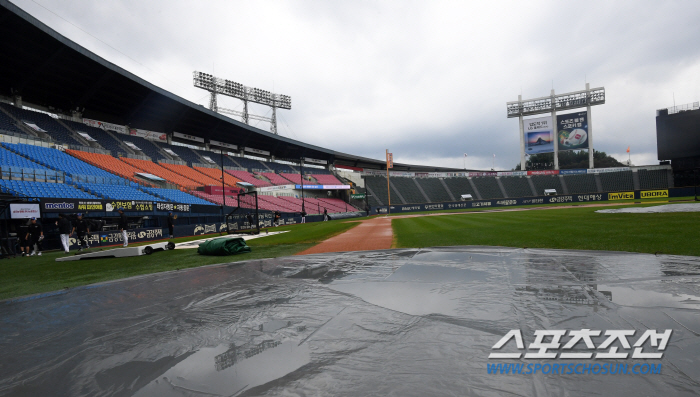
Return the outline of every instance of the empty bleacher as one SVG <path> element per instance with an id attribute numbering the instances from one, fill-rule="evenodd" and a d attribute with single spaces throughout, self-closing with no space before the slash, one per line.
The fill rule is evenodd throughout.
<path id="1" fill-rule="evenodd" d="M 558 175 L 532 175 L 531 179 L 535 187 L 536 195 L 539 196 L 544 196 L 544 189 L 556 189 L 557 194 L 564 194 L 563 188 Z"/>
<path id="2" fill-rule="evenodd" d="M 623 172 L 618 172 L 600 173 L 599 175 L 603 189 L 603 191 L 609 192 L 622 191 L 630 191 L 634 190 L 634 184 L 633 180 L 632 171 L 621 171 Z"/>
<path id="3" fill-rule="evenodd" d="M 18 108 L 14 106 L 2 103 L 0 103 L 0 106 L 18 120 L 22 122 L 27 121 L 33 123 L 43 130 L 47 134 L 57 141 L 65 144 L 82 145 L 74 136 L 72 133 L 50 116 L 46 114 Z"/>
<path id="4" fill-rule="evenodd" d="M 152 188 L 148 187 L 141 188 L 148 193 L 154 196 L 164 199 L 165 201 L 178 203 L 189 204 L 193 204 L 212 205 L 212 203 L 203 199 L 179 190 L 173 189 Z"/>
<path id="5" fill-rule="evenodd" d="M 203 186 L 199 183 L 178 174 L 151 161 L 138 159 L 127 158 L 123 157 L 121 160 L 134 167 L 146 172 L 160 177 L 173 184 L 189 190 L 194 190 L 197 186 Z"/>
<path id="6" fill-rule="evenodd" d="M 211 178 L 217 180 L 217 186 L 221 184 L 220 179 L 222 174 L 220 168 L 213 168 L 194 166 L 193 168 L 197 171 L 202 173 Z M 235 187 L 240 180 L 229 173 L 224 172 L 224 183 L 229 186 Z"/>
<path id="7" fill-rule="evenodd" d="M 444 181 L 447 186 L 452 193 L 456 200 L 460 200 L 461 195 L 466 194 L 471 194 L 473 199 L 477 199 L 477 195 L 473 190 L 469 182 L 468 178 L 464 177 L 454 177 L 452 178 L 445 178 Z"/>
<path id="8" fill-rule="evenodd" d="M 280 175 L 291 182 L 295 184 L 301 184 L 301 175 L 297 173 L 281 173 Z M 310 184 L 310 182 L 303 182 L 306 184 Z"/>
<path id="9" fill-rule="evenodd" d="M 140 149 L 145 155 L 149 157 L 154 161 L 162 160 L 167 159 L 162 153 L 157 145 L 147 139 L 133 135 L 122 135 L 124 134 L 118 136 L 125 142 L 131 142 Z"/>
<path id="10" fill-rule="evenodd" d="M 503 195 L 495 177 L 474 177 L 472 181 L 481 195 L 482 199 L 490 199 L 503 198 Z"/>
<path id="11" fill-rule="evenodd" d="M 13 167 L 18 167 L 30 169 L 48 169 L 48 168 L 10 151 L 4 148 L 0 148 L 0 165 L 4 166 Z"/>
<path id="12" fill-rule="evenodd" d="M 3 112 L 0 110 L 0 130 L 9 132 L 15 135 L 20 135 L 18 136 L 26 135 L 23 130 L 16 126 L 15 122 Z"/>
<path id="13" fill-rule="evenodd" d="M 527 177 L 521 176 L 515 176 L 511 177 L 501 177 L 500 179 L 508 197 L 512 198 L 523 197 L 528 197 L 533 196 L 532 190 L 530 187 Z"/>
<path id="14" fill-rule="evenodd" d="M 646 170 L 640 169 L 638 171 L 638 175 L 641 189 L 665 189 L 669 188 L 668 177 L 668 172 L 666 169 L 656 170 Z"/>
<path id="15" fill-rule="evenodd" d="M 264 163 L 258 160 L 241 157 L 235 157 L 231 158 L 242 167 L 250 171 L 259 171 L 266 172 L 270 171 L 268 167 L 266 167 Z"/>
<path id="16" fill-rule="evenodd" d="M 97 199 L 97 197 L 91 194 L 73 187 L 73 186 L 62 183 L 36 182 L 9 180 L 0 179 L 0 186 L 3 193 L 9 193 L 17 196 L 24 197 L 55 198 L 90 199 Z"/>
<path id="17" fill-rule="evenodd" d="M 219 205 L 221 205 L 225 197 L 225 205 L 232 207 L 237 207 L 237 197 L 233 196 L 225 195 L 222 199 L 222 195 L 218 194 L 211 194 L 201 191 L 191 191 L 190 194 Z"/>
<path id="18" fill-rule="evenodd" d="M 271 169 L 277 173 L 298 173 L 298 170 L 293 169 L 290 165 L 273 162 L 266 162 L 265 164 Z"/>
<path id="19" fill-rule="evenodd" d="M 365 182 L 366 186 L 375 194 L 369 196 L 368 201 L 371 206 L 376 206 L 380 205 L 379 201 L 384 205 L 388 205 L 387 182 L 386 177 L 382 176 L 365 176 Z M 398 201 L 395 198 L 394 202 Z"/>
<path id="20" fill-rule="evenodd" d="M 190 166 L 194 163 L 203 163 L 202 159 L 191 149 L 187 147 L 176 145 L 171 145 L 162 143 L 158 143 L 155 145 L 170 149 L 179 156 L 179 159 L 175 157 L 175 160 L 180 160 L 185 162 Z"/>
<path id="21" fill-rule="evenodd" d="M 413 178 L 399 177 L 391 178 L 391 182 L 401 195 L 407 203 L 422 203 L 427 202 L 425 198 L 418 188 L 414 182 Z M 399 197 L 395 197 L 394 202 L 396 203 L 400 203 Z"/>
<path id="22" fill-rule="evenodd" d="M 71 176 L 80 175 L 86 175 L 110 179 L 121 180 L 123 179 L 109 172 L 80 160 L 70 155 L 55 149 L 38 146 L 23 144 L 2 143 L 2 146 L 20 155 L 28 158 L 51 169 L 60 170 Z"/>
<path id="23" fill-rule="evenodd" d="M 263 173 L 259 173 L 257 174 L 261 175 L 266 178 L 274 185 L 284 185 L 291 184 L 291 182 L 279 175 L 275 173 L 270 172 L 267 172 Z"/>
<path id="24" fill-rule="evenodd" d="M 192 149 L 193 151 L 197 153 L 201 156 L 205 156 L 210 158 L 215 163 L 217 167 L 221 167 L 222 157 L 220 153 L 216 153 L 211 151 Z M 223 163 L 224 167 L 239 167 L 239 165 L 232 160 L 228 155 L 224 154 L 223 159 Z"/>
<path id="25" fill-rule="evenodd" d="M 109 155 L 96 153 L 92 153 L 74 150 L 65 150 L 68 154 L 92 165 L 103 169 L 109 172 L 120 176 L 133 182 L 145 184 L 150 185 L 137 177 L 134 174 L 144 172 L 144 171 L 118 159 Z"/>
<path id="26" fill-rule="evenodd" d="M 271 183 L 266 180 L 263 180 L 255 177 L 254 175 L 247 171 L 233 170 L 227 170 L 227 172 L 240 180 L 251 184 L 257 187 L 262 187 L 271 186 Z"/>
<path id="27" fill-rule="evenodd" d="M 220 179 L 215 179 L 208 176 L 199 172 L 192 168 L 185 165 L 179 164 L 172 164 L 161 162 L 159 165 L 177 174 L 185 177 L 195 182 L 199 186 L 216 185 L 220 185 L 221 183 Z"/>
<path id="28" fill-rule="evenodd" d="M 569 194 L 573 194 L 594 193 L 598 191 L 598 189 L 595 180 L 595 176 L 592 174 L 575 174 L 571 175 L 566 175 L 564 179 L 568 189 Z"/>
<path id="29" fill-rule="evenodd" d="M 311 177 L 315 179 L 318 183 L 318 184 L 325 185 L 342 185 L 342 184 L 334 175 L 328 174 L 317 174 L 313 173 L 315 174 L 310 174 Z"/>
<path id="30" fill-rule="evenodd" d="M 166 201 L 144 192 L 134 187 L 129 186 L 101 184 L 78 182 L 75 183 L 76 187 L 84 190 L 93 195 L 111 200 L 124 200 L 155 201 Z"/>
<path id="31" fill-rule="evenodd" d="M 438 203 L 439 202 L 445 202 L 452 201 L 452 198 L 450 198 L 449 194 L 438 178 L 417 178 L 415 179 L 432 202 Z"/>
<path id="32" fill-rule="evenodd" d="M 100 129 L 80 123 L 66 120 L 65 123 L 76 132 L 81 132 L 86 133 L 91 137 L 97 141 L 97 143 L 107 150 L 111 152 L 112 156 L 118 157 L 127 153 L 117 140 L 108 133 Z"/>

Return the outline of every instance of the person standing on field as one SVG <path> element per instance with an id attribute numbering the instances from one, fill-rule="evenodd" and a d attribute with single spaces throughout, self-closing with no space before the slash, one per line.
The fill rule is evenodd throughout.
<path id="1" fill-rule="evenodd" d="M 175 221 L 176 217 L 174 217 L 172 212 L 169 212 L 167 222 L 169 233 L 169 238 L 172 239 L 174 238 L 174 219 Z"/>
<path id="2" fill-rule="evenodd" d="M 121 207 L 117 210 L 120 214 L 119 222 L 118 223 L 118 227 L 120 230 L 122 234 L 123 240 L 123 247 L 127 247 L 128 245 L 128 233 L 127 235 L 128 227 L 128 220 L 124 212 L 124 209 L 125 208 Z"/>
<path id="3" fill-rule="evenodd" d="M 70 245 L 70 236 L 72 233 L 72 226 L 70 220 L 63 214 L 59 212 L 59 219 L 56 223 L 57 227 L 58 226 L 61 242 L 65 253 L 69 253 Z"/>
<path id="4" fill-rule="evenodd" d="M 26 238 L 30 243 L 30 247 L 35 247 L 35 251 L 34 251 L 29 255 L 32 256 L 36 255 L 41 256 L 42 254 L 42 240 L 44 239 L 43 230 L 42 226 L 36 222 L 36 218 L 32 216 L 31 222 L 28 228 L 28 232 Z"/>
<path id="5" fill-rule="evenodd" d="M 72 232 L 77 232 L 77 242 L 79 246 L 79 251 L 83 251 L 83 244 L 87 250 L 89 247 L 87 236 L 89 232 L 89 223 L 83 217 L 82 213 L 78 213 L 76 222 L 75 220 L 75 225 Z"/>

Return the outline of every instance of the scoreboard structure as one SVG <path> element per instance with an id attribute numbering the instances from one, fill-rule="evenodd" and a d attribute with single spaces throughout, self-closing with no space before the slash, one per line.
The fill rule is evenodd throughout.
<path id="1" fill-rule="evenodd" d="M 585 90 L 560 94 L 555 94 L 553 88 L 549 96 L 525 100 L 519 95 L 517 101 L 507 102 L 507 118 L 519 118 L 520 143 L 521 151 L 521 169 L 526 170 L 526 155 L 532 154 L 554 152 L 554 169 L 559 169 L 558 152 L 564 150 L 570 150 L 589 149 L 589 168 L 594 168 L 591 116 L 591 106 L 605 104 L 605 87 L 591 88 L 587 82 Z M 557 114 L 559 111 L 587 108 L 585 112 Z M 549 116 L 525 119 L 525 116 L 531 116 L 549 113 Z"/>

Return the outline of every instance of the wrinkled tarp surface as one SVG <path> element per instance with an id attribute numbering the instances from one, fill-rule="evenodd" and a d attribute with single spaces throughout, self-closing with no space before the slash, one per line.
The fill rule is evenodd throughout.
<path id="1" fill-rule="evenodd" d="M 251 248 L 246 243 L 244 239 L 240 237 L 235 237 L 233 238 L 220 238 L 208 240 L 200 244 L 198 248 L 198 254 L 216 256 L 225 256 L 251 252 Z"/>
<path id="2" fill-rule="evenodd" d="M 673 204 L 642 207 L 634 207 L 611 209 L 597 210 L 598 213 L 662 213 L 685 212 L 700 212 L 700 203 L 688 203 L 686 204 Z"/>
<path id="3" fill-rule="evenodd" d="M 697 396 L 700 392 L 700 258 L 607 252 L 468 247 L 445 247 L 311 255 L 247 262 L 164 273 L 0 303 L 0 395 L 103 396 L 196 396 L 313 395 L 354 396 L 383 395 L 410 396 L 585 396 Z M 635 375 L 488 374 L 486 366 L 493 363 L 555 363 L 563 360 L 488 360 L 493 346 L 511 329 L 521 330 L 526 349 L 533 342 L 535 330 L 636 330 L 637 336 L 647 329 L 672 329 L 672 336 L 661 360 L 607 360 L 613 363 L 661 362 L 661 374 Z M 601 360 L 568 360 L 591 363 Z"/>

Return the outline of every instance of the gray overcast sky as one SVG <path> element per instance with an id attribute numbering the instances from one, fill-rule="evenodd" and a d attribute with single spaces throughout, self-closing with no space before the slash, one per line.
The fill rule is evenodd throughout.
<path id="1" fill-rule="evenodd" d="M 295 139 L 354 154 L 381 159 L 388 147 L 397 162 L 463 167 L 463 153 L 468 153 L 468 168 L 491 168 L 494 153 L 497 169 L 510 169 L 519 162 L 519 141 L 517 119 L 506 119 L 506 101 L 549 95 L 552 86 L 559 93 L 583 89 L 586 82 L 607 88 L 607 104 L 593 108 L 592 119 L 595 147 L 626 161 L 626 148 L 631 146 L 633 164 L 656 164 L 655 110 L 677 104 L 700 101 L 700 1 L 677 1 L 437 1 L 170 1 L 12 0 L 18 6 L 67 37 L 112 62 L 161 87 L 199 104 L 209 104 L 206 93 L 192 86 L 192 71 L 199 70 L 255 87 L 292 96 L 293 110 L 278 110 L 279 133 Z M 241 101 L 220 98 L 220 106 L 241 109 Z M 253 113 L 266 114 L 268 108 L 252 107 Z"/>

